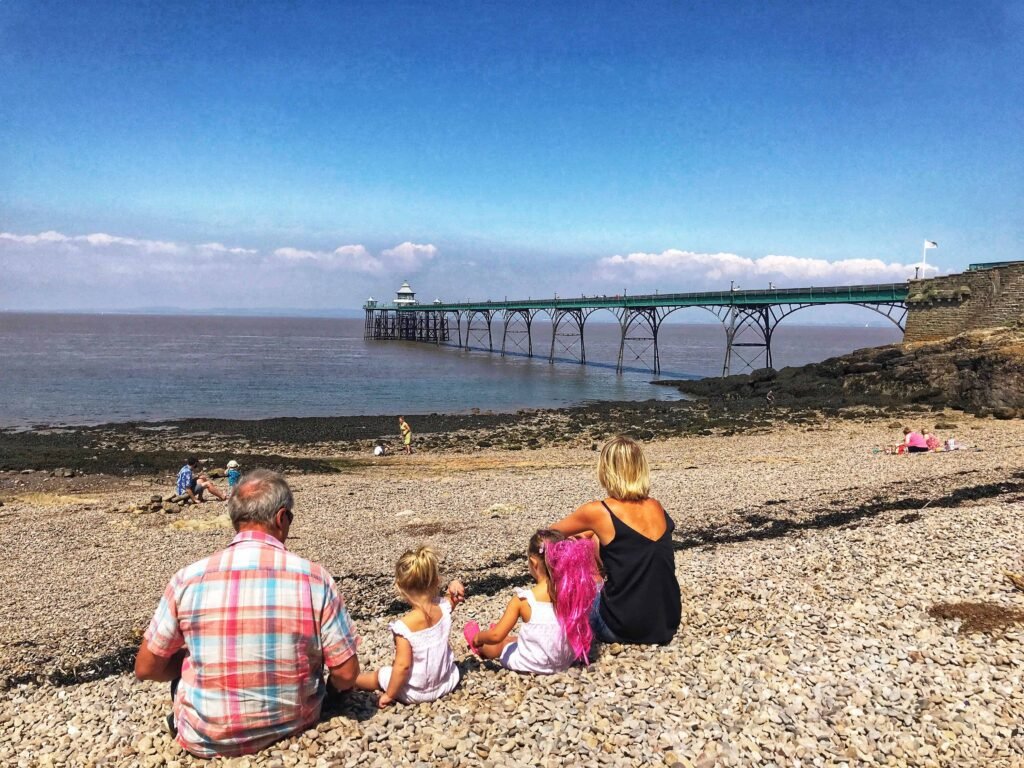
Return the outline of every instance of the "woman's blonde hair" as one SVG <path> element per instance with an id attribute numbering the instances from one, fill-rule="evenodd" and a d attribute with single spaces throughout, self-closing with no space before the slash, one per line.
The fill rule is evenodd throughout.
<path id="1" fill-rule="evenodd" d="M 422 546 L 415 550 L 408 550 L 401 556 L 396 564 L 395 571 L 396 584 L 403 593 L 410 594 L 432 594 L 438 592 L 440 587 L 440 580 L 439 561 L 434 550 L 427 546 Z"/>
<path id="2" fill-rule="evenodd" d="M 598 466 L 598 479 L 611 498 L 626 501 L 636 501 L 648 498 L 650 489 L 650 477 L 649 466 L 640 445 L 630 438 L 623 436 L 616 436 L 605 443 L 601 451 Z"/>

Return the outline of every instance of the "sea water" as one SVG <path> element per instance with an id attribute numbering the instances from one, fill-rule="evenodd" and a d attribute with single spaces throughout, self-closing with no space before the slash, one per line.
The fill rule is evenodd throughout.
<path id="1" fill-rule="evenodd" d="M 323 318 L 0 313 L 0 427 L 162 420 L 197 417 L 256 419 L 283 416 L 328 416 L 432 413 L 509 412 L 524 408 L 560 407 L 600 400 L 678 399 L 678 391 L 651 383 L 656 377 L 643 367 L 651 360 L 639 341 L 625 357 L 626 372 L 615 373 L 620 334 L 616 323 L 589 322 L 586 327 L 587 366 L 579 365 L 564 348 L 556 351 L 562 359 L 549 365 L 550 331 L 542 322 L 534 325 L 534 358 L 509 339 L 515 353 L 507 355 L 420 343 L 364 340 L 362 319 Z M 895 327 L 804 326 L 786 322 L 778 327 L 773 341 L 774 367 L 805 364 L 863 347 L 895 343 L 901 336 Z M 726 337 L 720 324 L 663 324 L 660 335 L 661 379 L 677 379 L 721 374 Z M 493 328 L 494 347 L 500 348 L 501 325 Z"/>

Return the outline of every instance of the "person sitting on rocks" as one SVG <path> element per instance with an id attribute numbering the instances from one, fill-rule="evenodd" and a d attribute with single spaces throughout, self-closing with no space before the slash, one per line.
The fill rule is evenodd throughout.
<path id="1" fill-rule="evenodd" d="M 207 476 L 195 474 L 199 463 L 197 458 L 189 455 L 184 466 L 180 469 L 177 477 L 176 492 L 179 497 L 184 496 L 193 503 L 201 503 L 205 501 L 203 494 L 207 490 L 219 500 L 224 501 L 226 497 Z"/>
<path id="2" fill-rule="evenodd" d="M 260 469 L 245 475 L 227 505 L 236 533 L 229 547 L 182 569 L 173 576 L 146 632 L 134 665 L 137 679 L 171 682 L 173 710 L 167 722 L 181 747 L 197 757 L 232 756 L 255 752 L 280 739 L 308 728 L 318 720 L 327 688 L 323 670 L 326 665 L 330 684 L 338 692 L 352 689 L 359 673 L 356 633 L 343 600 L 328 570 L 287 551 L 284 546 L 294 520 L 292 492 L 281 475 Z"/>
<path id="3" fill-rule="evenodd" d="M 531 589 L 518 588 L 498 623 L 483 631 L 475 620 L 465 624 L 463 634 L 472 651 L 487 659 L 499 659 L 504 667 L 521 673 L 550 674 L 564 672 L 579 659 L 589 664 L 588 656 L 593 636 L 588 613 L 601 586 L 593 547 L 588 540 L 568 540 L 561 532 L 539 529 L 528 542 L 528 568 L 535 583 Z M 508 634 L 521 619 L 522 623 L 518 637 Z"/>
<path id="4" fill-rule="evenodd" d="M 441 581 L 438 558 L 430 547 L 423 546 L 403 553 L 395 567 L 395 586 L 412 610 L 388 625 L 394 637 L 394 664 L 358 675 L 356 688 L 368 691 L 380 691 L 378 707 L 383 708 L 395 702 L 410 704 L 431 702 L 451 692 L 459 683 L 460 675 L 449 640 L 452 610 L 464 600 L 465 588 L 457 579 L 450 583 L 444 596 L 439 597 Z"/>
<path id="5" fill-rule="evenodd" d="M 913 431 L 908 426 L 903 429 L 905 449 L 907 453 L 914 453 L 927 452 L 929 449 L 926 439 L 920 432 Z"/>
<path id="6" fill-rule="evenodd" d="M 627 437 L 617 436 L 608 441 L 601 450 L 598 466 L 598 479 L 608 494 L 607 499 L 587 503 L 550 527 L 568 536 L 587 536 L 597 540 L 599 560 L 606 574 L 606 584 L 594 601 L 590 617 L 594 633 L 601 641 L 609 643 L 666 644 L 671 641 L 681 621 L 681 591 L 676 577 L 672 535 L 675 525 L 660 503 L 649 496 L 650 480 L 648 463 L 639 444 Z"/>

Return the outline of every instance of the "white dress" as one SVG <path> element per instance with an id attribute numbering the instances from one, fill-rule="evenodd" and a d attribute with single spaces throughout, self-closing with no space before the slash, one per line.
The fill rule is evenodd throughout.
<path id="1" fill-rule="evenodd" d="M 527 601 L 531 610 L 530 620 L 522 624 L 516 641 L 508 645 L 503 651 L 500 659 L 503 666 L 518 672 L 542 674 L 552 674 L 566 671 L 575 660 L 575 655 L 556 617 L 553 603 L 537 601 L 530 589 L 515 589 L 516 596 Z"/>
<path id="2" fill-rule="evenodd" d="M 394 621 L 389 626 L 394 635 L 404 637 L 411 644 L 413 656 L 410 679 L 399 691 L 396 697 L 398 701 L 409 704 L 433 701 L 452 691 L 459 682 L 460 674 L 449 641 L 451 626 L 451 604 L 442 598 L 438 603 L 442 613 L 441 619 L 434 626 L 414 632 L 401 620 Z M 381 689 L 387 692 L 392 672 L 392 666 L 385 666 L 378 671 L 378 678 Z"/>

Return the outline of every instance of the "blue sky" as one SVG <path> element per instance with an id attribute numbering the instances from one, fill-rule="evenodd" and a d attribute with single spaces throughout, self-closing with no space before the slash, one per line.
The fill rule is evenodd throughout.
<path id="1" fill-rule="evenodd" d="M 941 243 L 928 259 L 944 272 L 978 261 L 1024 258 L 1024 4 L 1012 2 L 708 3 L 521 3 L 149 2 L 123 3 L 2 0 L 0 10 L 0 257 L 0 309 L 111 308 L 173 303 L 167 295 L 200 287 L 182 306 L 349 308 L 410 278 L 423 295 L 451 298 L 716 288 L 733 279 L 751 286 L 894 280 L 911 272 L 925 238 Z"/>

